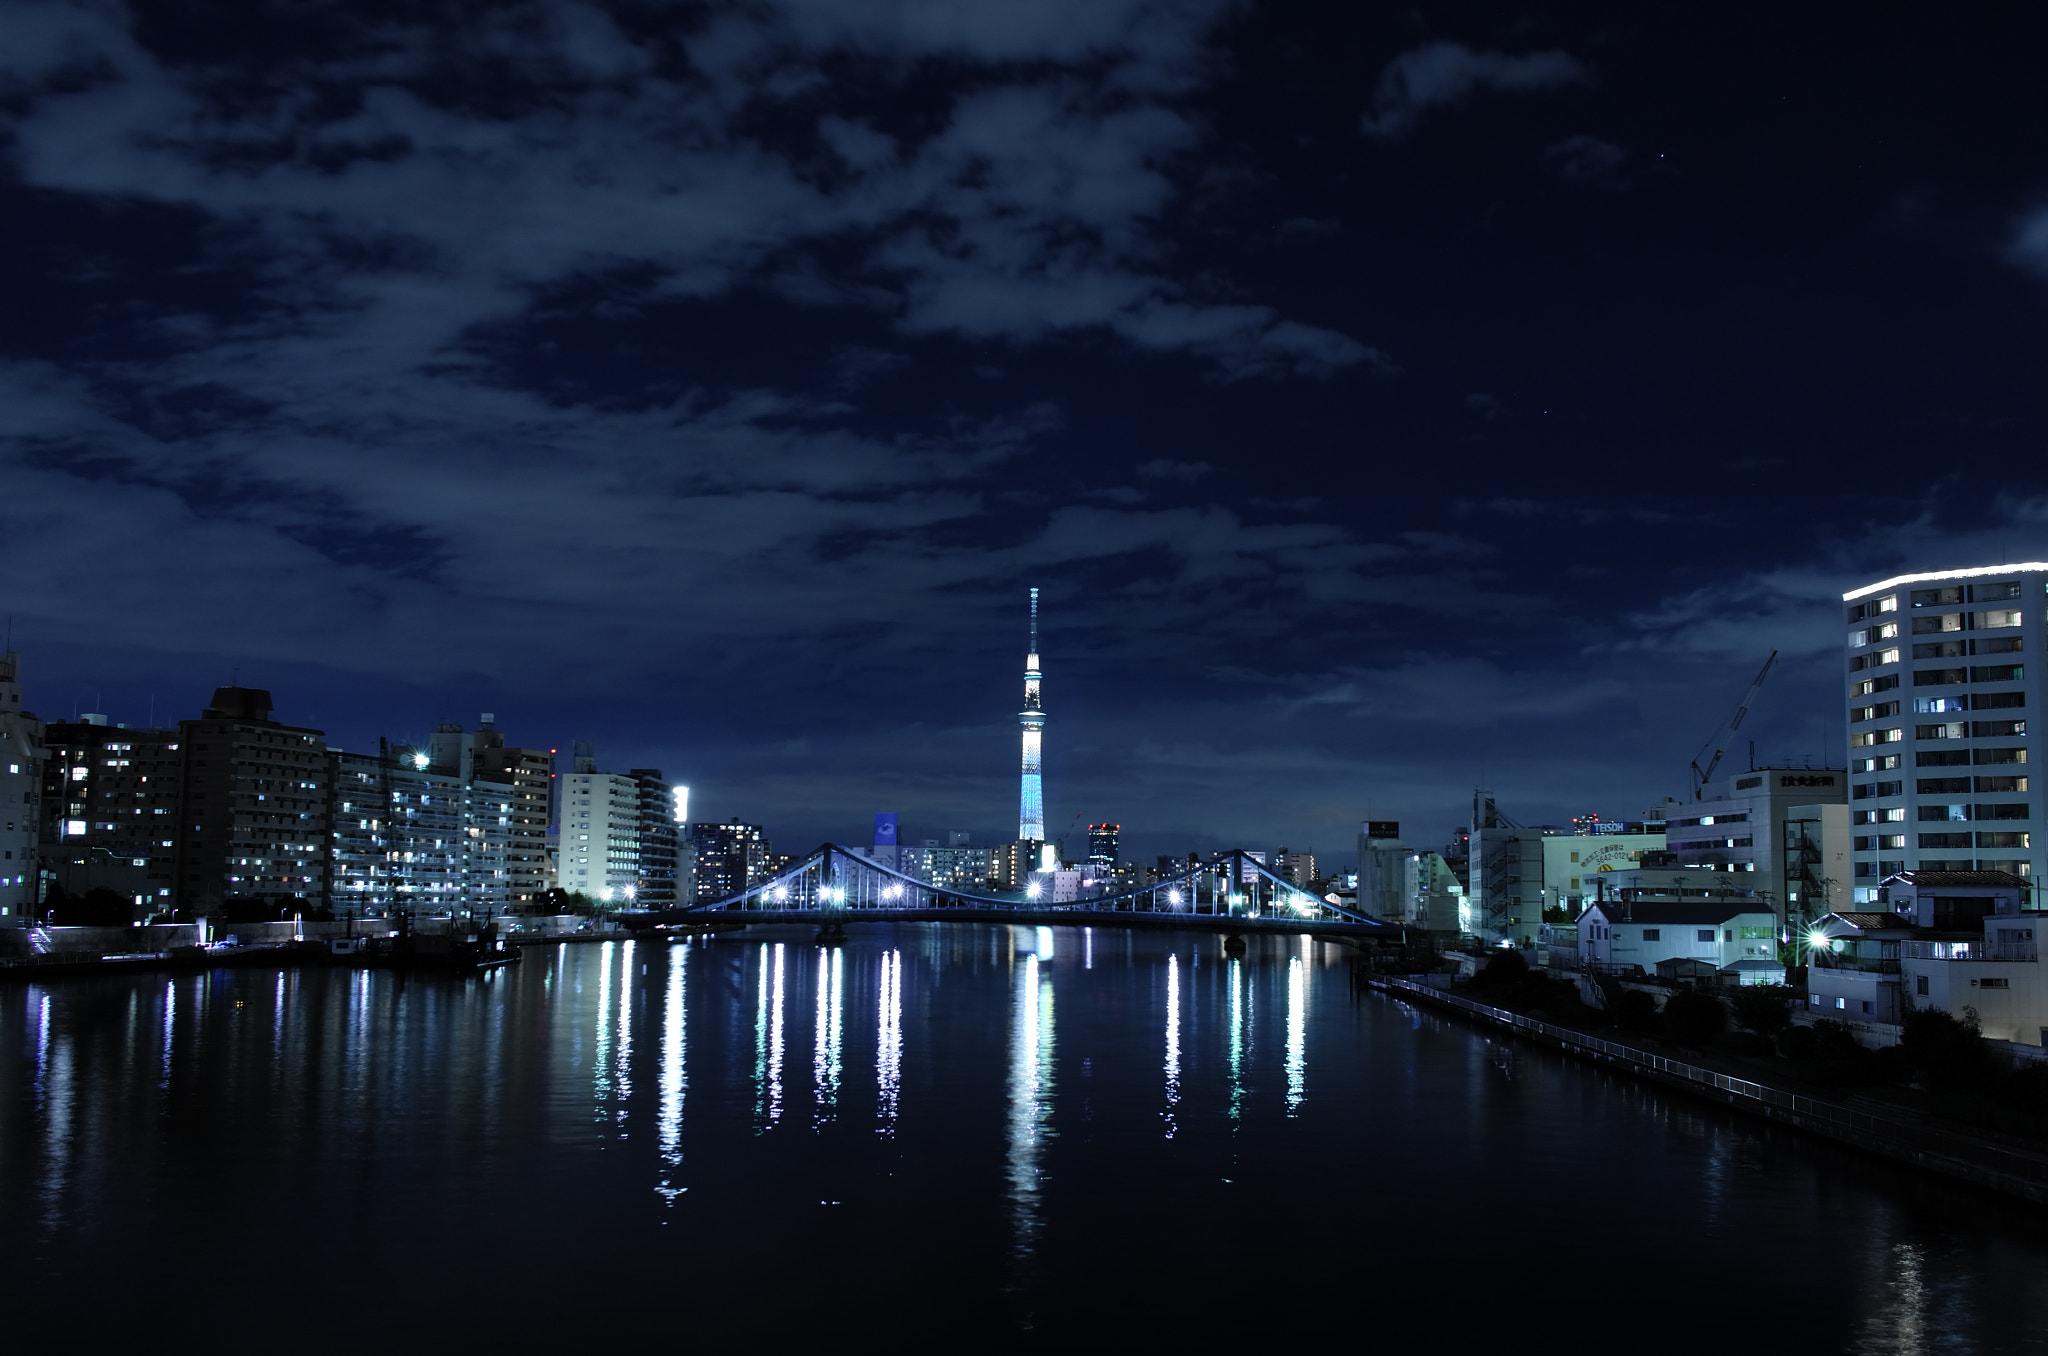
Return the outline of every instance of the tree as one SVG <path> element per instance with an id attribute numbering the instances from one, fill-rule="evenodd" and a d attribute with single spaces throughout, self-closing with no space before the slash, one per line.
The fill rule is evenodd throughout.
<path id="1" fill-rule="evenodd" d="M 1935 1008 L 1917 1008 L 1905 1015 L 1900 1044 L 1919 1081 L 1930 1091 L 1955 1091 L 1977 1087 L 1984 1083 L 1988 1072 L 1986 1054 L 1975 1010 L 1966 1008 L 1962 1020 Z"/>
<path id="2" fill-rule="evenodd" d="M 1494 955 L 1477 976 L 1479 986 L 1486 989 L 1506 988 L 1528 976 L 1530 968 L 1526 961 L 1517 951 L 1503 950 Z"/>
<path id="3" fill-rule="evenodd" d="M 1640 1032 L 1648 1029 L 1654 1025 L 1657 1015 L 1656 1001 L 1651 994 L 1641 989 L 1627 988 L 1613 994 L 1609 1003 L 1610 1013 L 1616 1025 L 1624 1030 Z"/>
<path id="4" fill-rule="evenodd" d="M 1697 990 L 1678 990 L 1666 1001 L 1663 1011 L 1667 1036 L 1681 1044 L 1694 1045 L 1705 1044 L 1726 1026 L 1727 1010 L 1719 998 L 1711 993 Z"/>
<path id="5" fill-rule="evenodd" d="M 52 883 L 45 901 L 45 909 L 53 924 L 59 926 L 128 926 L 133 920 L 133 908 L 129 899 L 105 887 L 95 887 L 81 896 L 68 895 L 60 885 Z"/>
<path id="6" fill-rule="evenodd" d="M 1733 1021 L 1739 1027 L 1767 1039 L 1772 1038 L 1791 1024 L 1790 1004 L 1794 991 L 1783 985 L 1746 985 L 1736 989 L 1730 999 Z"/>

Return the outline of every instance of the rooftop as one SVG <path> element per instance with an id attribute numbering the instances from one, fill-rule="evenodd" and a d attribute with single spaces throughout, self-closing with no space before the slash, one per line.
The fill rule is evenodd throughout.
<path id="1" fill-rule="evenodd" d="M 1901 575 L 1845 593 L 1842 598 L 1846 602 L 1908 584 L 1954 579 L 1975 578 L 2001 574 L 2048 571 L 2048 563 L 2033 562 L 1996 566 L 1975 567 L 1957 570 Z"/>

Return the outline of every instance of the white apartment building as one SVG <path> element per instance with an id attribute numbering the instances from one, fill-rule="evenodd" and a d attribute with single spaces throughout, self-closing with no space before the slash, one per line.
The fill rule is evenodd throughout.
<path id="1" fill-rule="evenodd" d="M 2042 700 L 2041 666 L 2026 661 L 2042 647 L 2048 602 L 2048 562 L 1901 575 L 1846 593 L 1851 865 L 1854 903 L 1872 903 L 1882 882 L 1903 871 L 2000 871 L 2032 879 L 2042 870 L 2042 845 L 2032 842 L 2042 798 L 2030 788 L 2028 718 Z"/>
<path id="2" fill-rule="evenodd" d="M 632 776 L 577 771 L 559 777 L 559 806 L 557 883 L 563 890 L 581 893 L 603 903 L 629 905 L 638 893 L 640 870 L 640 781 Z"/>

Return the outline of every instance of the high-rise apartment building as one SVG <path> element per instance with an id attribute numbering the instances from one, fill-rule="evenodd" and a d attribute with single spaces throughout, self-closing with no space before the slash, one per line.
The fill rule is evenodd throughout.
<path id="1" fill-rule="evenodd" d="M 635 777 L 581 770 L 563 774 L 557 780 L 559 805 L 557 878 L 560 888 L 610 904 L 624 905 L 636 902 L 640 886 L 641 784 Z"/>
<path id="2" fill-rule="evenodd" d="M 176 908 L 176 869 L 185 757 L 177 731 L 137 729 L 109 724 L 105 715 L 89 714 L 77 721 L 51 723 L 44 732 L 45 759 L 41 792 L 41 860 L 45 897 L 53 885 L 74 898 L 105 889 L 128 901 L 138 920 Z"/>
<path id="3" fill-rule="evenodd" d="M 696 851 L 694 886 L 697 900 L 707 902 L 724 899 L 743 890 L 766 873 L 770 849 L 763 827 L 734 819 L 724 823 L 702 822 L 690 824 L 690 836 Z"/>
<path id="4" fill-rule="evenodd" d="M 216 689 L 211 704 L 199 718 L 179 721 L 179 739 L 184 757 L 183 813 L 179 820 L 176 896 L 182 910 L 194 914 L 250 918 L 281 917 L 325 903 L 330 839 L 329 755 L 320 730 L 287 726 L 271 719 L 272 705 L 268 691 L 231 686 Z"/>
<path id="5" fill-rule="evenodd" d="M 471 785 L 462 778 L 434 771 L 430 751 L 400 744 L 373 755 L 337 751 L 332 754 L 331 879 L 329 907 L 339 916 L 405 911 L 430 915 L 484 912 L 494 906 L 492 855 L 477 824 Z"/>
<path id="6" fill-rule="evenodd" d="M 678 821 L 680 805 L 676 792 L 659 769 L 633 769 L 628 774 L 638 785 L 638 847 L 639 881 L 635 902 L 642 908 L 671 909 L 680 902 L 678 879 L 682 825 Z"/>
<path id="7" fill-rule="evenodd" d="M 547 848 L 552 776 L 552 751 L 505 745 L 488 716 L 473 737 L 473 777 L 479 792 L 492 788 L 502 808 L 505 836 L 502 857 L 504 876 L 503 894 L 505 907 L 531 906 L 551 884 Z"/>
<path id="8" fill-rule="evenodd" d="M 2031 841 L 2041 814 L 2041 794 L 2031 791 L 2027 713 L 2042 701 L 2041 665 L 2026 660 L 2043 645 L 2048 562 L 1901 575 L 1845 593 L 1851 867 L 1855 902 L 1874 902 L 1883 881 L 1904 870 L 1995 870 L 2032 878 L 2041 871 L 2042 846 Z"/>
<path id="9" fill-rule="evenodd" d="M 0 654 L 0 928 L 22 927 L 38 898 L 37 849 L 43 751 L 41 722 L 23 708 L 17 653 Z"/>

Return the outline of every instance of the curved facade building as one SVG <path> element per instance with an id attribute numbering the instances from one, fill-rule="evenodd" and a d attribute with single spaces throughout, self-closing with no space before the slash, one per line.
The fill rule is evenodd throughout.
<path id="1" fill-rule="evenodd" d="M 2041 651 L 2048 632 L 2048 563 L 2036 562 L 1899 576 L 1845 593 L 1852 884 L 1857 903 L 1873 902 L 1881 882 L 1905 870 L 1996 870 L 2036 879 L 2043 867 L 2042 794 L 2032 786 L 2031 725 L 2042 704 Z"/>

